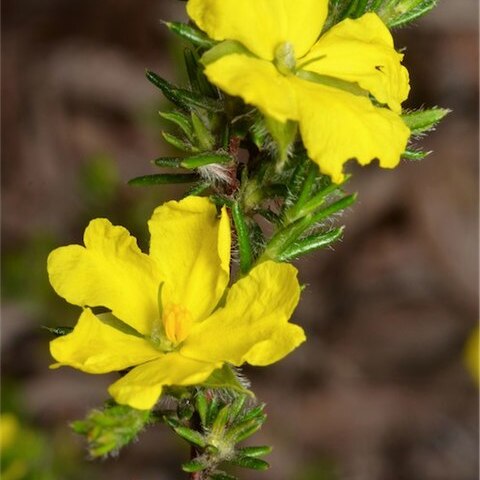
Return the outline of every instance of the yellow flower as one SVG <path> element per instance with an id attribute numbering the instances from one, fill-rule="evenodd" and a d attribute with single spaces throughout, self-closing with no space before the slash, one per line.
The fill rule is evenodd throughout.
<path id="1" fill-rule="evenodd" d="M 376 14 L 368 13 L 355 20 L 347 19 L 339 23 L 319 37 L 328 12 L 328 0 L 189 0 L 187 7 L 188 14 L 211 38 L 223 42 L 204 55 L 205 72 L 210 81 L 229 94 L 242 97 L 246 102 L 255 106 L 265 115 L 283 123 L 289 120 L 298 122 L 302 138 L 310 157 L 337 183 L 343 180 L 343 164 L 354 157 L 362 166 L 377 158 L 382 167 L 392 168 L 397 165 L 405 148 L 410 132 L 400 117 L 402 101 L 407 98 L 409 90 L 408 72 L 400 63 L 403 56 L 395 51 L 390 32 Z"/>
<path id="2" fill-rule="evenodd" d="M 238 366 L 246 362 L 255 365 L 266 365 L 281 359 L 305 340 L 304 330 L 288 321 L 299 299 L 300 291 L 295 268 L 286 264 L 265 262 L 253 268 L 249 274 L 235 283 L 223 298 L 229 279 L 230 249 L 231 236 L 228 216 L 224 207 L 218 217 L 215 206 L 205 198 L 189 197 L 179 202 L 171 201 L 156 209 L 149 223 L 151 238 L 149 255 L 142 253 L 135 240 L 126 229 L 113 225 L 106 219 L 94 219 L 85 230 L 84 246 L 72 245 L 57 249 L 50 254 L 48 264 L 50 282 L 58 294 L 71 303 L 85 308 L 73 332 L 51 341 L 51 355 L 59 362 L 52 367 L 68 365 L 88 373 L 100 374 L 135 367 L 108 389 L 118 403 L 141 409 L 149 409 L 155 404 L 165 385 L 189 385 L 200 384 L 225 363 Z M 90 307 L 108 308 L 112 313 L 95 314 Z"/>

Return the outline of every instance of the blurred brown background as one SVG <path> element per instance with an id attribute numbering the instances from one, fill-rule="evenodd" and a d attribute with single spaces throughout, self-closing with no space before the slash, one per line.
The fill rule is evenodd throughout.
<path id="1" fill-rule="evenodd" d="M 272 368 L 247 370 L 259 398 L 268 403 L 269 420 L 256 442 L 274 444 L 269 473 L 244 473 L 244 479 L 312 480 L 475 480 L 478 476 L 478 390 L 464 365 L 464 345 L 478 319 L 478 24 L 476 0 L 443 0 L 433 14 L 396 33 L 396 47 L 404 47 L 413 87 L 408 107 L 441 105 L 454 111 L 422 144 L 435 152 L 421 163 L 404 161 L 396 171 L 381 171 L 375 167 L 356 169 L 350 190 L 359 192 L 359 201 L 343 219 L 348 225 L 343 242 L 332 251 L 319 252 L 299 264 L 302 281 L 309 284 L 295 318 L 309 333 L 308 343 Z M 163 480 L 183 477 L 177 466 L 188 455 L 186 446 L 174 440 L 164 427 L 147 431 L 136 444 L 125 449 L 118 458 L 89 463 L 81 440 L 68 430 L 67 422 L 82 417 L 106 398 L 106 387 L 113 377 L 88 375 L 67 369 L 49 372 L 48 335 L 40 325 L 72 325 L 78 312 L 53 294 L 46 279 L 45 260 L 50 249 L 63 244 L 79 242 L 88 219 L 103 216 L 126 226 L 146 243 L 146 220 L 155 206 L 176 193 L 169 188 L 137 189 L 124 185 L 130 177 L 154 171 L 148 161 L 168 151 L 159 134 L 162 127 L 156 111 L 167 107 L 159 93 L 143 78 L 146 66 L 171 80 L 182 82 L 181 51 L 158 20 L 184 18 L 184 3 L 173 0 L 42 0 L 3 0 L 2 5 L 2 351 L 2 409 L 13 414 L 23 429 L 16 446 L 24 469 L 14 479 L 56 480 L 69 479 Z"/>

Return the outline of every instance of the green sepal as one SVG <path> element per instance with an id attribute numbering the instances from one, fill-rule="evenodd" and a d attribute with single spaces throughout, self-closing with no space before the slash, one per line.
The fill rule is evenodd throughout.
<path id="1" fill-rule="evenodd" d="M 229 463 L 245 468 L 262 471 L 266 470 L 270 467 L 269 463 L 261 459 L 245 456 L 247 457 L 240 457 L 233 458 Z"/>
<path id="2" fill-rule="evenodd" d="M 424 110 L 418 110 L 402 114 L 402 119 L 411 131 L 411 135 L 415 136 L 427 132 L 435 128 L 436 125 L 447 115 L 451 112 L 450 110 L 437 107 Z"/>
<path id="3" fill-rule="evenodd" d="M 252 246 L 250 240 L 250 234 L 248 225 L 244 215 L 242 207 L 239 202 L 234 202 L 232 210 L 232 216 L 235 227 L 240 256 L 240 269 L 242 274 L 246 274 L 251 268 L 253 260 L 253 255 Z"/>
<path id="4" fill-rule="evenodd" d="M 182 464 L 182 470 L 188 473 L 201 472 L 199 471 L 205 470 L 206 467 L 207 469 L 207 465 L 199 459 L 196 459 Z"/>
<path id="5" fill-rule="evenodd" d="M 162 135 L 166 142 L 177 149 L 185 152 L 189 152 L 193 153 L 199 151 L 199 149 L 191 144 L 186 142 L 179 138 L 167 132 L 162 131 Z"/>
<path id="6" fill-rule="evenodd" d="M 255 457 L 255 458 L 270 454 L 272 450 L 272 446 L 249 446 L 251 447 L 246 447 L 238 449 L 237 451 L 239 455 L 239 456 L 246 457 Z"/>
<path id="7" fill-rule="evenodd" d="M 432 152 L 430 151 L 426 151 L 428 152 L 417 150 L 407 149 L 402 155 L 402 157 L 408 160 L 417 161 L 423 160 L 425 158 Z"/>
<path id="8" fill-rule="evenodd" d="M 125 405 L 112 404 L 107 406 L 102 410 L 92 410 L 85 420 L 76 421 L 71 424 L 72 429 L 78 434 L 85 436 L 88 442 L 88 449 L 90 454 L 93 458 L 104 456 L 110 453 L 116 453 L 121 448 L 134 440 L 142 429 L 151 422 L 151 412 L 148 410 L 137 410 Z"/>
<path id="9" fill-rule="evenodd" d="M 342 235 L 344 227 L 340 227 L 319 235 L 311 235 L 296 242 L 288 247 L 275 258 L 281 262 L 287 262 L 322 248 L 326 248 L 339 239 Z"/>
<path id="10" fill-rule="evenodd" d="M 207 388 L 218 389 L 232 389 L 236 391 L 254 397 L 253 393 L 244 386 L 240 381 L 230 366 L 224 363 L 223 367 L 216 370 L 201 384 Z"/>
<path id="11" fill-rule="evenodd" d="M 73 327 L 53 327 L 41 326 L 42 329 L 46 330 L 51 333 L 58 337 L 66 335 L 72 332 L 73 331 Z"/>
<path id="12" fill-rule="evenodd" d="M 190 118 L 186 115 L 179 112 L 159 112 L 159 115 L 163 118 L 177 125 L 187 137 L 190 142 L 194 142 L 194 136 L 193 127 L 191 124 Z"/>
<path id="13" fill-rule="evenodd" d="M 233 160 L 231 156 L 227 154 L 223 153 L 213 152 L 206 152 L 181 159 L 180 166 L 187 169 L 193 169 L 205 166 L 211 164 L 224 164 L 229 163 Z"/>
<path id="14" fill-rule="evenodd" d="M 278 150 L 278 162 L 277 169 L 280 171 L 287 160 L 290 149 L 296 137 L 298 128 L 297 122 L 289 120 L 284 123 L 278 121 L 270 117 L 265 117 L 265 124 L 270 134 L 276 143 Z"/>
<path id="15" fill-rule="evenodd" d="M 221 105 L 216 101 L 210 98 L 199 95 L 184 89 L 179 88 L 174 86 L 158 75 L 151 71 L 147 70 L 146 75 L 147 79 L 154 85 L 161 90 L 165 97 L 178 107 L 187 111 L 194 107 L 199 107 L 211 111 L 218 111 L 222 109 Z"/>
<path id="16" fill-rule="evenodd" d="M 203 436 L 198 432 L 182 425 L 176 420 L 171 417 L 164 417 L 166 423 L 181 437 L 189 443 L 198 447 L 203 448 L 206 446 L 206 442 Z"/>
<path id="17" fill-rule="evenodd" d="M 202 32 L 196 28 L 190 25 L 180 22 L 163 22 L 169 30 L 182 38 L 190 42 L 197 47 L 210 48 L 214 46 L 217 43 Z"/>
<path id="18" fill-rule="evenodd" d="M 199 176 L 195 174 L 154 174 L 152 175 L 142 176 L 131 179 L 127 184 L 134 186 L 150 186 L 155 185 L 176 184 L 191 183 L 195 182 L 199 180 Z"/>

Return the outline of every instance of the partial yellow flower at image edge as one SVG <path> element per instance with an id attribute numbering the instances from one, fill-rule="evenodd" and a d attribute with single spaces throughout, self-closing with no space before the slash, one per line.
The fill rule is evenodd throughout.
<path id="1" fill-rule="evenodd" d="M 411 132 L 401 118 L 401 103 L 407 98 L 409 91 L 409 79 L 407 69 L 400 64 L 403 56 L 395 51 L 392 37 L 388 29 L 376 14 L 368 13 L 357 19 L 345 19 L 321 35 L 328 12 L 328 0 L 298 0 L 294 2 L 281 0 L 188 0 L 187 11 L 192 20 L 213 39 L 222 42 L 204 55 L 205 73 L 211 82 L 230 95 L 241 97 L 245 102 L 258 108 L 264 115 L 282 123 L 289 121 L 298 122 L 301 137 L 311 159 L 319 165 L 321 172 L 330 176 L 337 184 L 344 180 L 343 166 L 348 160 L 355 159 L 364 166 L 377 158 L 381 167 L 392 168 L 398 164 Z"/>
<path id="2" fill-rule="evenodd" d="M 69 302 L 84 308 L 72 333 L 51 341 L 50 350 L 57 363 L 51 367 L 70 366 L 88 373 L 97 374 L 132 369 L 109 387 L 109 392 L 117 402 L 139 409 L 150 409 L 157 401 L 165 385 L 185 386 L 201 384 L 217 369 L 226 364 L 239 366 L 246 362 L 259 366 L 268 365 L 281 359 L 305 340 L 303 329 L 288 322 L 299 300 L 300 289 L 294 266 L 269 261 L 259 264 L 227 290 L 229 280 L 231 237 L 229 218 L 224 207 L 218 216 L 216 208 L 207 198 L 189 197 L 179 202 L 171 201 L 157 208 L 149 222 L 150 250 L 148 254 L 142 253 L 133 237 L 122 227 L 112 225 L 107 219 L 94 219 L 84 233 L 84 246 L 74 245 L 58 248 L 50 254 L 48 261 L 49 279 L 55 291 Z M 106 307 L 111 313 L 95 314 L 95 307 Z"/>

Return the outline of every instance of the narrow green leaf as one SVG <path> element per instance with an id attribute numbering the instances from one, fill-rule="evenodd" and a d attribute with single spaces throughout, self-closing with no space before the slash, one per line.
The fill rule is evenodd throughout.
<path id="1" fill-rule="evenodd" d="M 422 160 L 428 156 L 431 152 L 430 151 L 426 152 L 417 150 L 407 149 L 402 155 L 403 158 L 410 160 L 417 161 Z"/>
<path id="2" fill-rule="evenodd" d="M 344 227 L 339 227 L 341 228 L 334 229 L 326 233 L 318 235 L 311 235 L 294 243 L 294 244 L 288 247 L 277 256 L 277 260 L 283 262 L 291 261 L 303 255 L 305 255 L 319 249 L 327 247 L 339 239 L 342 235 Z"/>
<path id="3" fill-rule="evenodd" d="M 182 470 L 189 473 L 198 472 L 204 470 L 207 466 L 205 463 L 197 459 L 190 461 L 182 464 Z"/>
<path id="4" fill-rule="evenodd" d="M 339 200 L 331 204 L 327 207 L 314 215 L 312 223 L 316 223 L 338 212 L 347 208 L 353 204 L 356 200 L 357 194 L 353 194 L 342 198 Z"/>
<path id="5" fill-rule="evenodd" d="M 244 405 L 247 398 L 247 396 L 245 395 L 240 395 L 235 398 L 235 399 L 231 405 L 230 408 L 229 414 L 229 418 L 231 422 L 235 421 L 237 417 L 240 413 Z"/>
<path id="6" fill-rule="evenodd" d="M 68 334 L 72 332 L 73 331 L 73 327 L 52 327 L 42 326 L 41 328 L 48 331 L 56 336 L 63 336 Z"/>
<path id="7" fill-rule="evenodd" d="M 229 429 L 225 436 L 225 440 L 230 442 L 239 443 L 252 435 L 259 430 L 262 426 L 267 416 L 264 415 L 259 417 L 242 422 Z"/>
<path id="8" fill-rule="evenodd" d="M 229 411 L 230 405 L 225 405 L 225 406 L 221 408 L 216 417 L 211 428 L 211 431 L 212 435 L 220 435 L 223 431 L 229 418 Z"/>
<path id="9" fill-rule="evenodd" d="M 390 28 L 400 27 L 412 22 L 432 10 L 437 5 L 437 0 L 400 0 L 394 8 L 386 18 L 382 18 Z"/>
<path id="10" fill-rule="evenodd" d="M 154 160 L 153 161 L 153 162 L 156 166 L 164 168 L 176 168 L 180 167 L 180 163 L 182 159 L 174 157 L 160 157 Z"/>
<path id="11" fill-rule="evenodd" d="M 162 135 L 166 142 L 168 143 L 179 150 L 187 152 L 197 152 L 198 148 L 194 147 L 192 144 L 188 143 L 177 137 L 167 132 L 162 132 Z"/>
<path id="12" fill-rule="evenodd" d="M 195 112 L 192 112 L 191 117 L 193 127 L 197 141 L 201 149 L 206 150 L 210 150 L 214 147 L 215 143 L 215 138 L 200 118 Z"/>
<path id="13" fill-rule="evenodd" d="M 252 247 L 250 241 L 250 235 L 248 226 L 241 206 L 239 202 L 234 202 L 232 210 L 232 216 L 237 234 L 237 238 L 240 256 L 240 269 L 243 274 L 247 273 L 251 269 L 253 258 Z"/>
<path id="14" fill-rule="evenodd" d="M 235 465 L 245 468 L 262 471 L 266 470 L 270 467 L 269 463 L 261 459 L 250 457 L 237 457 L 229 462 Z"/>
<path id="15" fill-rule="evenodd" d="M 213 111 L 220 111 L 222 108 L 218 101 L 202 96 L 181 88 L 177 88 L 161 77 L 153 72 L 147 70 L 146 75 L 147 79 L 158 88 L 161 90 L 165 97 L 180 108 L 185 110 L 189 110 L 193 107 L 198 107 Z"/>
<path id="16" fill-rule="evenodd" d="M 218 98 L 218 91 L 208 80 L 203 71 L 204 67 L 201 63 L 196 53 L 189 49 L 185 49 L 184 56 L 185 64 L 191 87 L 193 91 L 203 96 L 214 98 Z"/>
<path id="17" fill-rule="evenodd" d="M 270 454 L 272 450 L 272 446 L 249 446 L 251 447 L 246 447 L 239 449 L 238 450 L 239 455 L 243 457 L 259 457 Z"/>
<path id="18" fill-rule="evenodd" d="M 419 110 L 402 114 L 402 118 L 411 131 L 412 135 L 418 135 L 431 130 L 448 114 L 452 111 L 437 107 L 434 108 L 423 110 Z"/>
<path id="19" fill-rule="evenodd" d="M 188 442 L 199 447 L 203 448 L 206 446 L 206 442 L 203 436 L 198 432 L 187 427 L 183 426 L 174 426 L 170 425 L 177 434 L 178 435 Z"/>
<path id="20" fill-rule="evenodd" d="M 207 189 L 211 187 L 211 183 L 206 181 L 200 181 L 189 189 L 184 195 L 183 198 L 190 196 L 200 196 L 200 194 L 204 193 Z"/>
<path id="21" fill-rule="evenodd" d="M 128 184 L 134 186 L 148 186 L 155 185 L 174 184 L 191 183 L 199 180 L 199 176 L 195 174 L 156 174 L 138 177 L 137 177 L 129 181 Z"/>
<path id="22" fill-rule="evenodd" d="M 196 28 L 190 25 L 180 22 L 163 22 L 167 27 L 171 31 L 182 38 L 190 42 L 194 45 L 199 47 L 208 48 L 212 47 L 217 43 L 211 39 L 202 32 Z"/>
<path id="23" fill-rule="evenodd" d="M 183 168 L 192 169 L 198 168 L 206 165 L 213 164 L 224 164 L 229 163 L 233 160 L 231 156 L 227 154 L 223 153 L 211 152 L 207 152 L 192 156 L 182 159 L 180 164 Z"/>
<path id="24" fill-rule="evenodd" d="M 263 412 L 266 405 L 263 403 L 248 411 L 246 411 L 244 416 L 242 417 L 242 421 L 248 421 L 256 418 L 260 419 L 264 421 L 266 417 L 264 413 Z"/>
<path id="25" fill-rule="evenodd" d="M 211 400 L 208 405 L 208 410 L 206 424 L 208 426 L 210 426 L 213 422 L 217 415 L 220 408 L 220 404 L 216 396 L 214 396 Z"/>
<path id="26" fill-rule="evenodd" d="M 179 112 L 159 112 L 159 115 L 163 118 L 177 125 L 187 137 L 190 142 L 194 142 L 194 136 L 193 127 L 191 124 L 190 117 L 187 116 Z"/>
<path id="27" fill-rule="evenodd" d="M 199 415 L 201 423 L 204 428 L 207 427 L 208 402 L 204 392 L 203 391 L 199 391 L 195 397 L 195 401 L 196 409 Z"/>

